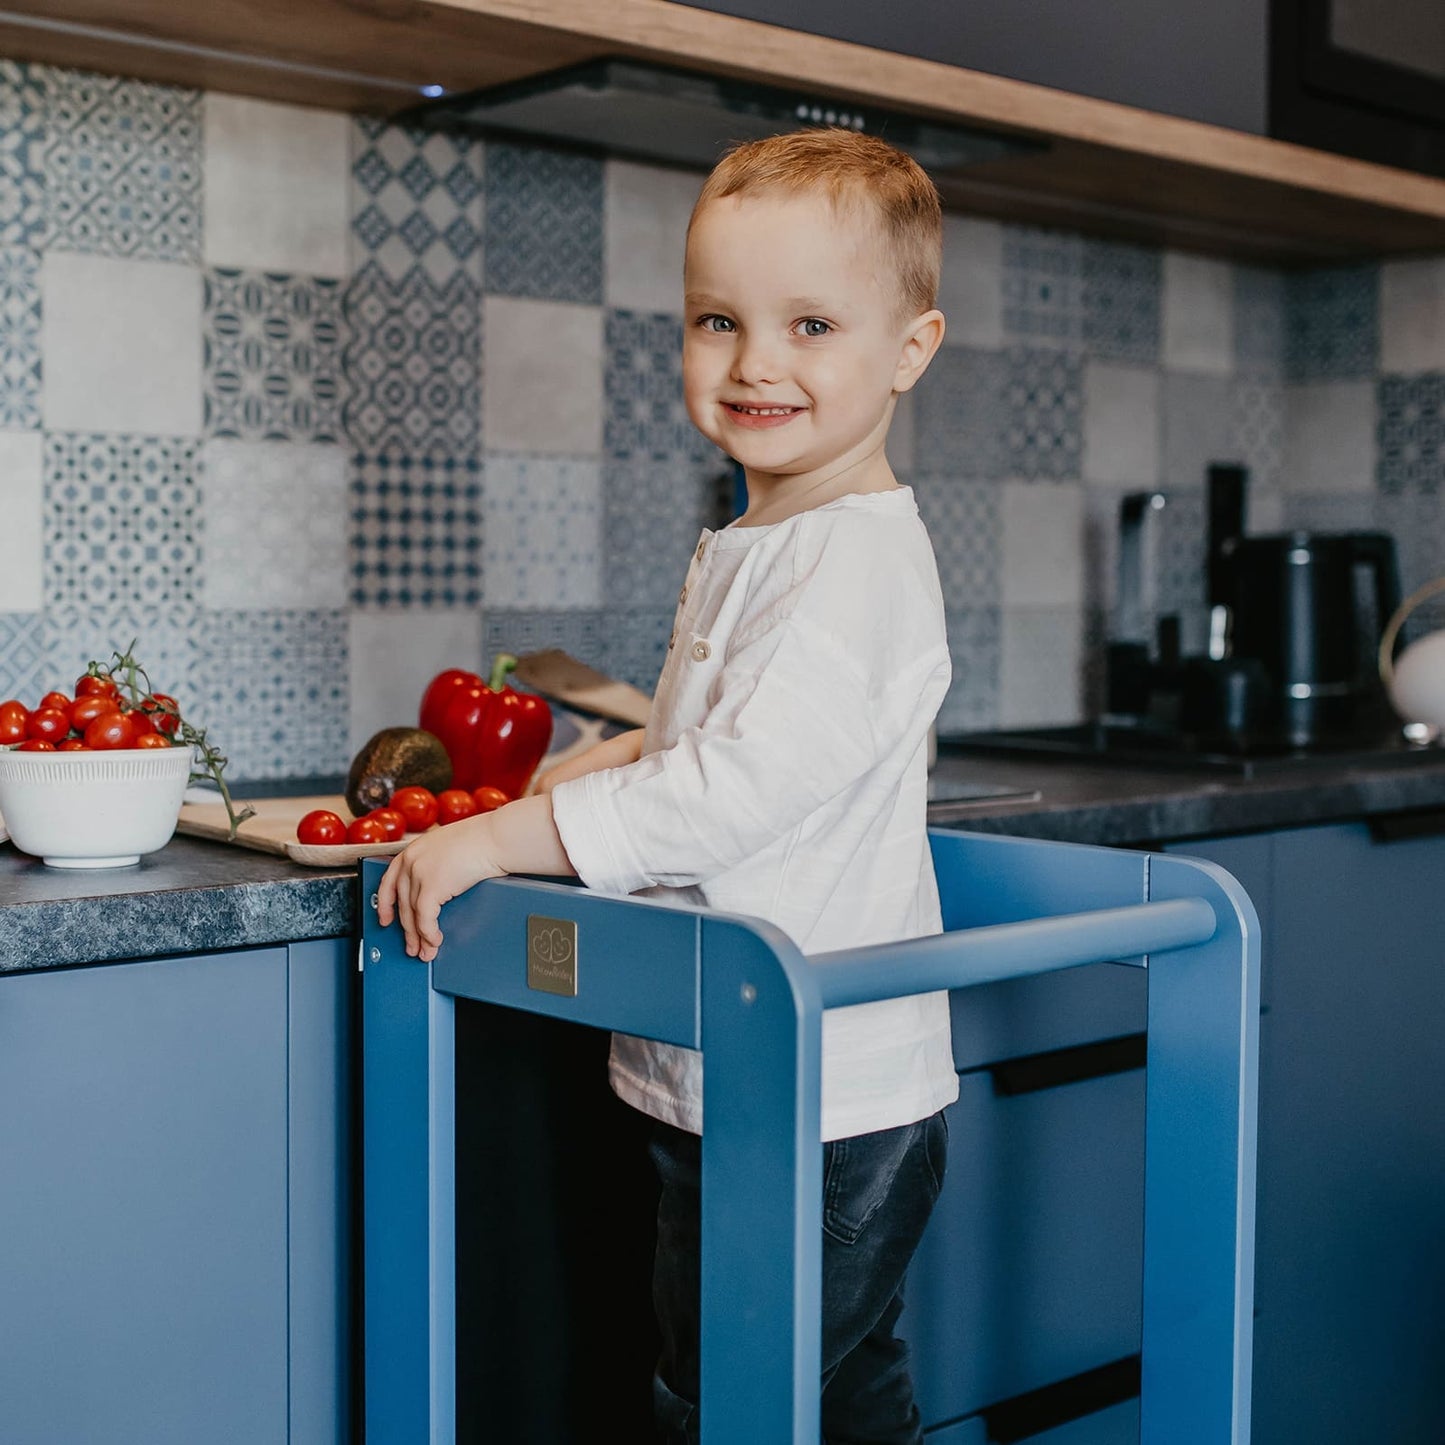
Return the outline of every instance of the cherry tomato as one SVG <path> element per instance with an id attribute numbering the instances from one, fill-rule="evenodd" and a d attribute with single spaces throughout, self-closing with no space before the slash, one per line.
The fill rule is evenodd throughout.
<path id="1" fill-rule="evenodd" d="M 389 807 L 373 809 L 367 816 L 380 823 L 385 831 L 385 841 L 395 841 L 401 839 L 407 831 L 405 817 L 399 810 Z"/>
<path id="2" fill-rule="evenodd" d="M 87 746 L 97 750 L 127 749 L 133 746 L 135 733 L 129 715 L 113 710 L 94 718 L 86 728 L 83 737 Z"/>
<path id="3" fill-rule="evenodd" d="M 27 717 L 26 734 L 29 738 L 54 743 L 64 738 L 70 732 L 70 721 L 68 711 L 60 708 L 52 707 L 39 707 Z"/>
<path id="4" fill-rule="evenodd" d="M 151 715 L 138 709 L 123 709 L 124 715 L 131 725 L 133 737 L 156 734 L 158 730 L 157 726 Z"/>
<path id="5" fill-rule="evenodd" d="M 56 744 L 48 740 L 40 738 L 29 738 L 17 745 L 16 751 L 58 751 Z"/>
<path id="6" fill-rule="evenodd" d="M 483 785 L 473 790 L 472 795 L 478 813 L 484 813 L 495 810 L 512 800 L 503 790 L 490 785 Z"/>
<path id="7" fill-rule="evenodd" d="M 301 843 L 315 845 L 331 845 L 344 843 L 347 838 L 347 825 L 340 815 L 331 810 L 315 809 L 302 816 L 297 826 L 297 838 Z"/>
<path id="8" fill-rule="evenodd" d="M 410 785 L 398 789 L 393 793 L 390 803 L 390 807 L 401 813 L 405 821 L 407 832 L 422 832 L 434 825 L 438 816 L 437 796 L 429 789 L 418 785 Z"/>
<path id="9" fill-rule="evenodd" d="M 438 824 L 445 825 L 459 821 L 477 814 L 477 807 L 471 793 L 465 790 L 453 788 L 444 790 L 437 795 L 438 815 Z"/>
<path id="10" fill-rule="evenodd" d="M 64 739 L 55 745 L 55 751 L 87 751 L 91 750 L 81 738 L 72 736 Z"/>
<path id="11" fill-rule="evenodd" d="M 77 732 L 83 734 L 88 724 L 97 717 L 106 713 L 120 711 L 116 700 L 104 694 L 87 694 L 77 698 L 70 708 L 69 713 L 72 728 Z"/>
<path id="12" fill-rule="evenodd" d="M 37 705 L 37 710 L 50 708 L 65 710 L 70 707 L 72 700 L 70 696 L 60 691 L 51 691 L 44 694 Z"/>
<path id="13" fill-rule="evenodd" d="M 386 836 L 386 825 L 370 814 L 353 820 L 346 829 L 345 841 L 349 844 L 370 844 L 390 841 Z"/>
<path id="14" fill-rule="evenodd" d="M 118 685 L 111 679 L 87 674 L 77 679 L 74 688 L 74 694 L 77 699 L 87 696 L 100 696 L 117 699 L 119 695 Z"/>
<path id="15" fill-rule="evenodd" d="M 153 731 L 143 733 L 135 738 L 132 747 L 147 749 L 152 748 L 168 748 L 172 746 L 171 741 L 162 734 Z"/>
<path id="16" fill-rule="evenodd" d="M 0 703 L 0 744 L 20 742 L 26 737 L 26 723 L 29 714 L 23 703 L 15 699 L 10 699 Z"/>
<path id="17" fill-rule="evenodd" d="M 180 710 L 174 698 L 166 694 L 157 692 L 147 696 L 142 702 L 142 708 L 158 731 L 168 736 L 174 736 L 179 726 Z"/>

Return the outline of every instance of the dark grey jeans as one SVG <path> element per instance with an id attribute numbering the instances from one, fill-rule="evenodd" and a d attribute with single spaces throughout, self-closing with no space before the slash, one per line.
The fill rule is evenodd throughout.
<path id="1" fill-rule="evenodd" d="M 821 1424 L 825 1445 L 919 1445 L 922 1427 L 913 1394 L 907 1346 L 894 1332 L 903 1307 L 904 1277 L 939 1193 L 946 1165 L 947 1125 L 942 1112 L 914 1124 L 826 1143 L 823 1147 L 822 1368 Z M 691 1445 L 699 1439 L 700 1195 L 701 1140 L 696 1136 L 657 1122 L 649 1148 L 661 1184 L 653 1296 L 663 1346 L 654 1381 L 654 1406 L 661 1439 L 668 1445 Z"/>

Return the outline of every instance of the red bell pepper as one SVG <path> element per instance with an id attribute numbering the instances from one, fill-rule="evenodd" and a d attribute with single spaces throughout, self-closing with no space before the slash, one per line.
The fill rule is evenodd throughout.
<path id="1" fill-rule="evenodd" d="M 505 681 L 518 660 L 510 654 L 498 654 L 488 683 L 477 674 L 451 668 L 438 675 L 428 686 L 421 703 L 419 725 L 440 739 L 453 765 L 453 787 L 470 791 L 485 785 L 501 789 L 510 799 L 521 796 L 550 744 L 553 726 L 550 707 L 543 697 L 511 688 Z"/>

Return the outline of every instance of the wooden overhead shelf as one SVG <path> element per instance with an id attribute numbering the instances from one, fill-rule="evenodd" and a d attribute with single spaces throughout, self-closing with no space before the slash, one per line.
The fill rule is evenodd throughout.
<path id="1" fill-rule="evenodd" d="M 624 55 L 795 88 L 1046 141 L 1046 147 L 980 165 L 967 179 L 943 187 L 949 207 L 985 216 L 1065 226 L 1096 234 L 1283 264 L 1313 264 L 1445 250 L 1445 181 L 978 72 L 656 0 L 0 0 L 0 55 L 350 111 L 391 115 L 417 102 L 424 84 L 468 91 L 607 55 Z"/>

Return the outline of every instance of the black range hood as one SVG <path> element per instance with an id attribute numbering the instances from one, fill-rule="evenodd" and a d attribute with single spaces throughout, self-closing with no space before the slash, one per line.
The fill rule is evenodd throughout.
<path id="1" fill-rule="evenodd" d="M 1004 157 L 1045 149 L 1043 142 L 915 117 L 849 101 L 622 58 L 602 58 L 494 87 L 433 98 L 392 117 L 399 124 L 429 129 L 557 142 L 601 153 L 708 170 L 731 144 L 808 126 L 837 125 L 882 137 L 912 155 L 935 179 L 960 174 Z"/>

